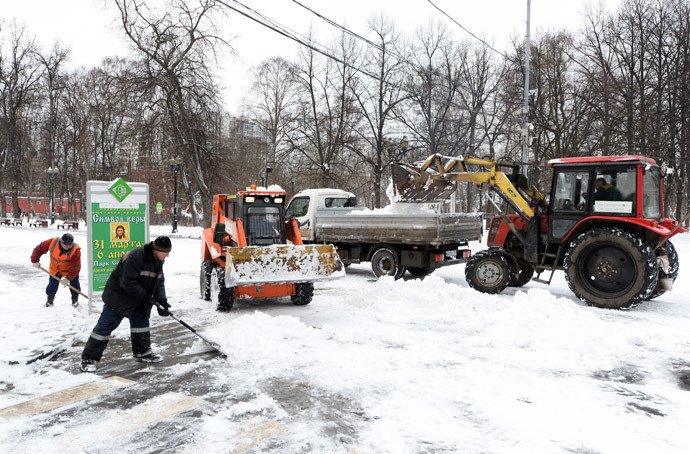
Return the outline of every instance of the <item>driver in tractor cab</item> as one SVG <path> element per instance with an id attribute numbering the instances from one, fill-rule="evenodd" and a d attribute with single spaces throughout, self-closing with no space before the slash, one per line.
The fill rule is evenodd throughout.
<path id="1" fill-rule="evenodd" d="M 598 177 L 596 180 L 595 187 L 594 200 L 617 201 L 622 201 L 623 197 L 621 193 L 614 185 L 607 183 L 606 179 L 602 177 Z"/>

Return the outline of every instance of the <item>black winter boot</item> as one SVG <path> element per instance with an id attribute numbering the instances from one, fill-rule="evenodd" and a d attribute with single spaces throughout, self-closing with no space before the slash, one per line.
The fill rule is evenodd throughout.
<path id="1" fill-rule="evenodd" d="M 73 307 L 77 307 L 79 306 L 78 299 L 78 295 L 72 295 L 72 305 Z"/>
<path id="2" fill-rule="evenodd" d="M 82 362 L 86 361 L 96 363 L 101 359 L 104 351 L 107 346 L 109 340 L 109 336 L 107 337 L 101 336 L 94 332 L 92 332 L 85 346 L 81 356 Z"/>
<path id="3" fill-rule="evenodd" d="M 45 307 L 52 307 L 54 304 L 55 295 L 54 294 L 52 295 L 47 295 L 47 301 L 45 305 Z"/>

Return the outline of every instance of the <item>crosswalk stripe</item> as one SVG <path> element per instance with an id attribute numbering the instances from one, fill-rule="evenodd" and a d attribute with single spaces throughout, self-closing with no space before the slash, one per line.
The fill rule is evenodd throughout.
<path id="1" fill-rule="evenodd" d="M 231 441 L 234 447 L 233 454 L 243 454 L 257 446 L 261 443 L 277 436 L 284 432 L 288 428 L 285 424 L 269 419 L 270 420 L 251 421 L 243 428 L 241 432 L 234 436 Z"/>
<path id="2" fill-rule="evenodd" d="M 171 416 L 191 409 L 205 403 L 203 399 L 174 393 L 168 393 L 153 398 L 130 409 L 123 410 L 114 415 L 87 425 L 70 428 L 63 434 L 53 437 L 34 440 L 17 448 L 14 452 L 30 453 L 35 454 L 50 446 L 50 452 L 59 453 L 76 453 L 134 431 Z"/>
<path id="3" fill-rule="evenodd" d="M 40 397 L 0 410 L 0 417 L 7 419 L 25 416 L 31 416 L 45 412 L 102 394 L 112 390 L 130 386 L 136 382 L 115 376 L 101 380 L 95 381 L 57 392 Z"/>
<path id="4" fill-rule="evenodd" d="M 244 454 L 255 448 L 261 444 L 281 434 L 287 430 L 288 426 L 280 422 L 262 417 L 256 417 L 242 422 L 239 428 L 235 430 L 235 434 L 228 440 L 222 442 L 224 446 L 232 446 L 232 454 Z M 218 446 L 220 441 L 212 439 L 202 439 L 196 440 L 196 444 L 188 446 L 179 454 L 198 454 L 212 452 L 218 452 Z"/>

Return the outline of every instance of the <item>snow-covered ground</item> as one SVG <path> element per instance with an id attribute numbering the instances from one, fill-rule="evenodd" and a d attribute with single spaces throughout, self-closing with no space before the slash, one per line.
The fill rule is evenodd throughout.
<path id="1" fill-rule="evenodd" d="M 193 436 L 174 452 L 248 452 L 239 439 L 253 417 L 273 422 L 270 442 L 256 442 L 252 452 L 427 453 L 449 452 L 486 453 L 673 453 L 690 452 L 690 329 L 690 234 L 678 235 L 673 241 L 680 255 L 680 274 L 673 291 L 629 311 L 610 311 L 588 307 L 573 297 L 559 272 L 551 286 L 534 283 L 493 296 L 475 292 L 464 282 L 464 265 L 446 267 L 421 280 L 383 278 L 376 280 L 367 263 L 349 267 L 346 278 L 317 284 L 313 302 L 305 307 L 292 306 L 288 298 L 239 302 L 231 313 L 215 313 L 213 305 L 198 298 L 199 228 L 181 228 L 165 267 L 167 291 L 174 312 L 223 346 L 230 355 L 226 360 L 205 356 L 194 362 L 156 369 L 158 385 L 189 375 L 205 385 L 198 396 L 208 401 L 208 409 L 195 416 Z M 108 376 L 105 371 L 95 375 L 77 373 L 76 358 L 98 317 L 71 309 L 67 290 L 59 289 L 54 308 L 44 308 L 47 275 L 31 267 L 28 260 L 33 247 L 58 231 L 0 226 L 3 242 L 0 266 L 0 409 Z M 51 438 L 70 434 L 81 421 L 64 421 L 47 429 L 44 442 L 29 438 L 35 420 L 27 418 L 0 420 L 0 452 L 18 452 L 39 446 L 38 452 L 53 452 Z M 39 361 L 26 364 L 44 346 L 51 348 L 78 333 L 72 352 L 75 364 Z M 159 452 L 146 444 L 131 448 L 131 437 L 112 442 L 120 452 Z M 152 316 L 153 340 L 164 324 L 171 320 Z M 113 336 L 128 340 L 129 328 L 125 321 Z M 189 342 L 188 354 L 204 350 L 202 342 Z M 85 230 L 74 231 L 77 243 L 86 244 Z M 169 232 L 169 226 L 151 228 L 151 236 Z M 84 403 L 77 411 L 85 421 L 91 417 Z M 166 344 L 155 345 L 164 355 L 172 353 Z M 111 351 L 107 349 L 101 366 L 107 367 Z M 473 244 L 473 253 L 485 246 Z M 80 274 L 85 289 L 87 274 Z"/>

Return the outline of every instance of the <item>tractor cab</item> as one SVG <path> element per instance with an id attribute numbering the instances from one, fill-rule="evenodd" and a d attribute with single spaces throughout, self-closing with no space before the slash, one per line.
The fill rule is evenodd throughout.
<path id="1" fill-rule="evenodd" d="M 592 223 L 606 219 L 613 222 L 624 222 L 661 221 L 662 209 L 661 171 L 653 159 L 639 156 L 566 158 L 549 161 L 548 165 L 554 169 L 549 210 L 549 242 L 559 242 L 572 235 L 573 229 L 585 219 L 592 218 Z"/>
<path id="2" fill-rule="evenodd" d="M 238 192 L 238 198 L 241 204 L 240 211 L 248 246 L 262 246 L 274 244 L 285 244 L 286 240 L 284 203 L 286 194 L 282 191 L 275 191 L 257 190 L 253 187 L 248 190 Z"/>

